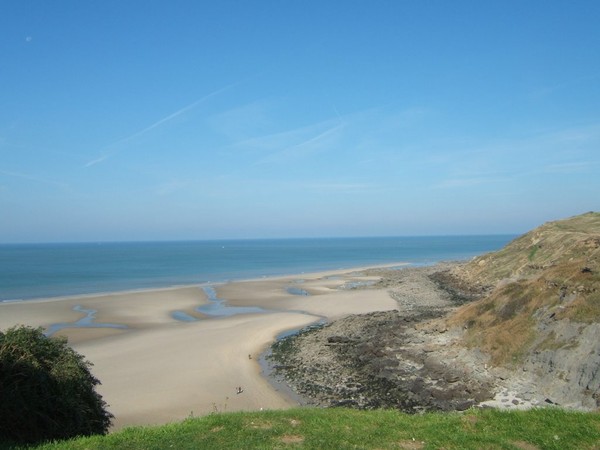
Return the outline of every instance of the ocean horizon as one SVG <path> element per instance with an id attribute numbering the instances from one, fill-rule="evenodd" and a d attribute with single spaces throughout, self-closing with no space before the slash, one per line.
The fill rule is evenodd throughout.
<path id="1" fill-rule="evenodd" d="M 0 301 L 4 302 L 168 287 L 186 285 L 197 285 L 247 279 L 399 263 L 423 265 L 445 261 L 466 260 L 478 255 L 500 249 L 517 235 L 465 235 L 459 236 L 371 237 L 343 238 L 311 238 L 185 241 L 72 243 L 0 244 Z"/>

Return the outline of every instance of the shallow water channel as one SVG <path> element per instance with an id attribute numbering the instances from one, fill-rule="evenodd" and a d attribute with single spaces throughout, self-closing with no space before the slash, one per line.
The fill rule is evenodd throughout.
<path id="1" fill-rule="evenodd" d="M 53 324 L 47 328 L 44 334 L 48 337 L 63 329 L 70 328 L 104 328 L 125 329 L 129 328 L 126 325 L 110 323 L 100 323 L 94 322 L 97 310 L 91 309 L 86 309 L 79 305 L 73 307 L 73 311 L 84 313 L 86 314 L 86 316 L 74 322 L 68 323 L 59 323 Z"/>
<path id="2" fill-rule="evenodd" d="M 229 317 L 240 314 L 271 313 L 278 310 L 270 310 L 259 307 L 243 307 L 227 305 L 226 300 L 218 297 L 215 288 L 209 284 L 201 287 L 207 297 L 208 303 L 196 307 L 194 311 L 213 317 Z M 68 322 L 56 323 L 49 326 L 44 333 L 48 338 L 63 329 L 72 328 L 103 328 L 128 329 L 128 325 L 112 323 L 99 323 L 94 321 L 97 310 L 84 308 L 77 304 L 72 310 L 85 314 L 84 317 L 74 322 Z M 282 393 L 302 406 L 307 404 L 307 399 L 294 392 L 283 380 L 276 376 L 276 367 L 270 359 L 271 348 L 269 347 L 258 356 L 257 360 L 261 368 L 261 372 L 271 384 L 275 390 Z M 326 317 L 321 317 L 308 326 L 283 331 L 276 336 L 276 341 L 298 334 L 301 330 L 310 327 L 321 326 L 327 323 Z M 170 316 L 177 321 L 186 322 L 193 322 L 203 320 L 181 311 L 173 311 Z M 309 292 L 296 286 L 291 286 L 285 289 L 289 294 L 301 296 L 310 296 Z M 301 314 L 314 315 L 307 311 L 295 310 L 291 311 L 287 311 Z"/>
<path id="3" fill-rule="evenodd" d="M 200 287 L 207 296 L 208 303 L 199 306 L 194 310 L 207 316 L 216 317 L 228 317 L 240 314 L 250 314 L 274 312 L 276 310 L 269 310 L 259 307 L 248 307 L 232 306 L 227 304 L 225 299 L 219 298 L 214 287 L 210 285 Z M 95 322 L 95 315 L 98 310 L 90 309 L 86 309 L 79 305 L 73 307 L 73 311 L 84 313 L 84 317 L 74 322 L 63 322 L 50 325 L 46 330 L 44 334 L 50 336 L 63 329 L 70 328 L 103 328 L 128 329 L 128 325 L 112 323 L 101 323 Z M 194 322 L 200 319 L 183 311 L 176 310 L 171 313 L 171 317 L 176 320 L 182 322 Z M 293 295 L 307 296 L 311 294 L 303 289 L 296 287 L 288 287 L 287 292 Z M 297 312 L 307 314 L 305 311 L 294 311 Z"/>

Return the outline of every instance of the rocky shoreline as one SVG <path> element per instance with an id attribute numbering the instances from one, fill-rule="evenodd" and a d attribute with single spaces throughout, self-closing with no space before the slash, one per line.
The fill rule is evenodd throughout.
<path id="1" fill-rule="evenodd" d="M 376 269 L 365 271 L 364 275 L 381 277 L 374 285 L 355 287 L 362 290 L 385 289 L 398 304 L 398 310 L 348 316 L 321 327 L 314 327 L 279 341 L 273 345 L 271 357 L 275 370 L 275 376 L 287 383 L 293 391 L 307 399 L 309 404 L 321 406 L 345 406 L 363 409 L 393 408 L 408 412 L 464 410 L 477 405 L 525 407 L 540 403 L 544 399 L 535 399 L 527 382 L 520 385 L 505 371 L 490 369 L 486 355 L 476 349 L 470 350 L 457 344 L 457 332 L 445 328 L 441 319 L 461 304 L 478 298 L 485 293 L 485 288 L 468 286 L 454 280 L 449 271 L 457 264 L 446 263 L 428 267 L 406 268 L 400 270 Z"/>

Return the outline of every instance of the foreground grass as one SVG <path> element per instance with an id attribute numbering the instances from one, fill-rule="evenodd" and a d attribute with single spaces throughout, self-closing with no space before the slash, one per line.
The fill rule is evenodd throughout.
<path id="1" fill-rule="evenodd" d="M 159 427 L 132 427 L 109 435 L 78 439 L 31 447 L 37 450 L 98 449 L 260 449 L 286 448 L 319 449 L 567 449 L 600 449 L 600 414 L 569 412 L 554 408 L 519 411 L 473 410 L 462 413 L 411 415 L 389 410 L 361 411 L 346 409 L 328 409 L 302 408 L 282 411 L 216 414 Z M 4 446 L 0 448 L 25 448 Z"/>

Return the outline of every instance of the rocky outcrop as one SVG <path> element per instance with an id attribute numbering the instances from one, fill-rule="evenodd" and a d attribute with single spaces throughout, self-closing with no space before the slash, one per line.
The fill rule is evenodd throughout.
<path id="1" fill-rule="evenodd" d="M 466 264 L 448 264 L 432 267 L 368 271 L 368 275 L 379 275 L 380 281 L 360 289 L 385 289 L 398 303 L 398 311 L 351 316 L 280 342 L 274 347 L 273 356 L 281 368 L 279 372 L 296 391 L 311 398 L 314 404 L 334 406 L 341 405 L 363 408 L 393 407 L 409 412 L 428 410 L 461 410 L 475 405 L 500 407 L 526 407 L 538 405 L 559 405 L 571 408 L 594 410 L 600 406 L 600 245 L 600 213 L 589 213 L 566 220 L 548 223 L 515 240 L 500 251 L 479 257 Z"/>
<path id="2" fill-rule="evenodd" d="M 498 252 L 482 256 L 469 263 L 451 270 L 451 276 L 466 282 L 480 284 L 484 281 L 496 287 L 484 297 L 453 312 L 445 322 L 448 327 L 463 330 L 462 341 L 470 348 L 478 348 L 490 355 L 492 365 L 524 372 L 518 377 L 537 387 L 535 391 L 553 403 L 581 409 L 595 409 L 600 405 L 600 341 L 597 337 L 600 325 L 600 244 L 600 213 L 588 213 L 573 218 L 546 224 L 520 237 Z M 482 271 L 480 263 L 484 261 L 488 269 Z M 502 274 L 509 278 L 498 278 Z"/>
<path id="3" fill-rule="evenodd" d="M 434 339 L 425 332 L 417 332 L 414 326 L 432 315 L 402 318 L 397 311 L 347 317 L 319 330 L 315 330 L 290 339 L 291 343 L 282 343 L 286 350 L 274 349 L 275 357 L 285 370 L 284 378 L 299 393 L 312 399 L 312 403 L 324 406 L 349 406 L 363 409 L 382 408 L 396 408 L 407 412 L 463 410 L 493 397 L 493 379 L 484 371 L 483 354 L 481 361 L 474 361 L 471 354 L 469 364 L 465 364 L 465 356 L 459 348 L 449 352 L 442 343 L 434 344 Z M 479 372 L 472 367 L 480 367 Z"/>
<path id="4" fill-rule="evenodd" d="M 398 299 L 399 310 L 346 317 L 321 328 L 307 331 L 281 341 L 273 347 L 273 358 L 279 366 L 279 373 L 296 392 L 311 399 L 311 403 L 323 406 L 347 406 L 365 409 L 378 408 L 397 408 L 407 412 L 464 410 L 494 396 L 494 377 L 485 370 L 485 354 L 453 345 L 451 337 L 444 329 L 423 325 L 446 314 L 453 305 L 449 294 L 429 279 L 434 268 L 421 268 L 396 271 L 377 271 L 382 278 L 379 284 L 387 287 L 391 295 Z"/>
<path id="5" fill-rule="evenodd" d="M 531 380 L 536 383 L 541 394 L 555 403 L 571 408 L 580 409 L 597 409 L 600 405 L 600 344 L 597 339 L 600 334 L 600 323 L 584 324 L 562 319 L 546 326 L 539 343 L 533 344 L 535 349 L 527 355 L 523 365 L 524 370 L 531 374 Z"/>

